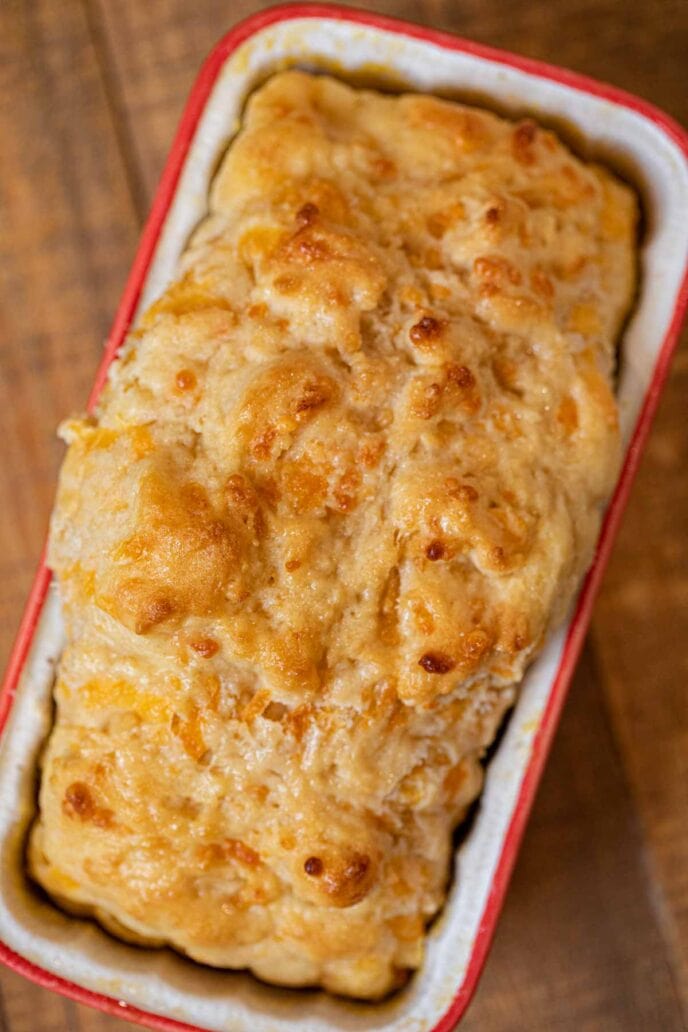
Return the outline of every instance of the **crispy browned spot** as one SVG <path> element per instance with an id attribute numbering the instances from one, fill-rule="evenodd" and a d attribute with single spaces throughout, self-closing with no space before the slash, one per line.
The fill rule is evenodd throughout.
<path id="1" fill-rule="evenodd" d="M 426 652 L 419 660 L 419 665 L 427 672 L 433 674 L 445 674 L 453 670 L 456 664 L 452 658 L 443 652 L 433 652 Z"/>
<path id="2" fill-rule="evenodd" d="M 202 637 L 191 640 L 189 644 L 191 648 L 204 658 L 210 658 L 218 652 L 220 646 L 215 639 L 208 637 Z"/>
<path id="3" fill-rule="evenodd" d="M 88 786 L 83 782 L 74 782 L 66 790 L 62 805 L 62 812 L 70 818 L 92 823 L 98 827 L 106 828 L 112 825 L 113 811 L 97 805 Z"/>
<path id="4" fill-rule="evenodd" d="M 279 722 L 288 714 L 289 710 L 286 705 L 278 701 L 271 701 L 264 710 L 261 715 L 265 719 L 275 722 Z"/>
<path id="5" fill-rule="evenodd" d="M 351 906 L 363 899 L 371 888 L 374 874 L 372 863 L 370 857 L 362 853 L 354 852 L 335 859 L 324 864 L 320 882 L 330 901 L 334 905 L 342 908 Z"/>
<path id="6" fill-rule="evenodd" d="M 378 156 L 372 162 L 372 170 L 380 179 L 393 179 L 397 172 L 397 168 L 393 161 L 383 156 Z"/>
<path id="7" fill-rule="evenodd" d="M 412 343 L 419 347 L 427 347 L 439 338 L 442 334 L 447 325 L 446 320 L 441 320 L 429 315 L 425 315 L 415 324 L 411 328 L 409 332 L 409 336 Z"/>
<path id="8" fill-rule="evenodd" d="M 221 863 L 225 860 L 225 856 L 223 848 L 221 844 L 216 842 L 202 843 L 195 848 L 195 856 L 201 868 L 205 869 L 212 865 Z"/>
<path id="9" fill-rule="evenodd" d="M 498 567 L 504 567 L 506 564 L 506 557 L 504 547 L 496 545 L 492 548 L 490 553 L 493 561 Z"/>
<path id="10" fill-rule="evenodd" d="M 223 842 L 223 848 L 226 856 L 230 858 L 234 859 L 247 866 L 256 867 L 261 861 L 260 855 L 256 851 L 240 840 L 228 838 Z"/>
<path id="11" fill-rule="evenodd" d="M 328 379 L 322 378 L 307 381 L 303 386 L 303 390 L 300 397 L 296 400 L 295 411 L 297 415 L 304 412 L 321 407 L 332 397 L 332 384 Z"/>
<path id="12" fill-rule="evenodd" d="M 426 547 L 425 552 L 428 559 L 432 561 L 436 561 L 442 559 L 445 555 L 445 546 L 440 540 L 434 540 Z"/>
<path id="13" fill-rule="evenodd" d="M 448 382 L 464 390 L 470 389 L 474 387 L 476 382 L 474 376 L 470 370 L 465 366 L 460 365 L 448 364 L 446 367 L 446 371 Z"/>
<path id="14" fill-rule="evenodd" d="M 479 496 L 478 492 L 471 484 L 463 484 L 453 477 L 447 477 L 445 483 L 449 496 L 463 502 L 474 502 L 478 500 Z"/>
<path id="15" fill-rule="evenodd" d="M 318 877 L 323 873 L 323 862 L 318 856 L 312 856 L 307 858 L 304 864 L 304 870 L 309 876 Z"/>
<path id="16" fill-rule="evenodd" d="M 77 817 L 83 820 L 87 820 L 92 816 L 95 806 L 91 793 L 87 785 L 82 782 L 75 782 L 67 788 L 63 802 L 62 808 L 64 813 L 71 817 Z"/>
<path id="17" fill-rule="evenodd" d="M 193 389 L 197 383 L 197 379 L 195 373 L 191 370 L 187 369 L 183 369 L 178 371 L 175 377 L 175 384 L 178 391 L 185 392 Z"/>
<path id="18" fill-rule="evenodd" d="M 318 206 L 312 202 L 306 202 L 298 211 L 296 215 L 296 220 L 303 225 L 308 225 L 313 223 L 317 218 L 320 213 Z"/>
<path id="19" fill-rule="evenodd" d="M 155 595 L 143 602 L 134 621 L 134 632 L 140 635 L 148 632 L 171 617 L 175 611 L 174 602 L 168 597 L 164 595 Z"/>

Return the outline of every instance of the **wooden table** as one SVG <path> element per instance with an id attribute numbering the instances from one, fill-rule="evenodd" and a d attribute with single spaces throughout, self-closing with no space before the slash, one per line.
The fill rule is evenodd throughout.
<path id="1" fill-rule="evenodd" d="M 489 964 L 463 1027 L 469 1032 L 643 1032 L 688 1029 L 688 387 L 688 348 L 679 351 L 595 612 L 592 627 L 519 860 Z M 222 30 L 265 4 L 245 0 L 6 0 L 0 8 L 0 434 L 0 652 L 10 647 L 43 538 L 62 450 L 53 433 L 60 418 L 83 405 L 181 107 L 201 61 Z M 688 123 L 688 4 L 683 0 L 377 0 L 377 9 L 572 67 L 638 92 Z M 4 970 L 0 974 L 0 1029 L 9 1032 L 114 1032 L 131 1026 L 63 1000 Z"/>

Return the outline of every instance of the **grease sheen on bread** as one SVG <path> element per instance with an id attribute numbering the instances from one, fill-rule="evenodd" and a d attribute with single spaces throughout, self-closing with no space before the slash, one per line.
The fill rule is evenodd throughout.
<path id="1" fill-rule="evenodd" d="M 94 916 L 118 935 L 152 945 L 169 944 L 206 964 L 251 969 L 263 979 L 365 997 L 382 996 L 421 963 L 425 925 L 442 905 L 448 882 L 452 832 L 481 788 L 481 759 L 548 629 L 562 617 L 590 558 L 619 457 L 617 411 L 611 384 L 617 334 L 634 292 L 636 202 L 630 190 L 601 168 L 576 159 L 550 131 L 423 95 L 386 96 L 350 88 L 329 77 L 290 72 L 277 75 L 255 94 L 212 187 L 209 212 L 184 255 L 179 277 L 141 319 L 111 373 L 95 419 L 72 420 L 51 531 L 50 560 L 59 582 L 68 636 L 55 687 L 57 714 L 43 763 L 39 814 L 30 839 L 30 871 L 61 905 Z"/>

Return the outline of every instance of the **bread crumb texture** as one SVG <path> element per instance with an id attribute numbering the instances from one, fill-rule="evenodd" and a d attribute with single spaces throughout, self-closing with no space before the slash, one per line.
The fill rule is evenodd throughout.
<path id="1" fill-rule="evenodd" d="M 68 639 L 56 685 L 57 716 L 43 762 L 39 815 L 29 840 L 31 873 L 58 902 L 133 941 L 173 947 L 209 965 L 249 969 L 268 981 L 368 998 L 384 996 L 421 963 L 425 926 L 442 904 L 448 883 L 452 832 L 481 788 L 483 755 L 549 627 L 562 617 L 592 553 L 603 505 L 616 476 L 619 453 L 616 406 L 611 385 L 616 337 L 634 292 L 636 205 L 632 192 L 602 168 L 579 161 L 549 130 L 423 95 L 385 96 L 348 87 L 329 77 L 287 71 L 256 92 L 211 189 L 209 211 L 183 258 L 178 279 L 144 315 L 113 366 L 95 419 L 71 420 L 48 553 L 63 597 Z"/>

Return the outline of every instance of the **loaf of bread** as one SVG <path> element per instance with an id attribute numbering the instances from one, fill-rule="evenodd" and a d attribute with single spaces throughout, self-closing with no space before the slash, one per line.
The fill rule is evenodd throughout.
<path id="1" fill-rule="evenodd" d="M 422 961 L 424 930 L 447 894 L 453 830 L 481 789 L 482 759 L 548 631 L 564 615 L 593 551 L 603 507 L 616 478 L 619 453 L 617 410 L 612 388 L 616 338 L 634 294 L 636 202 L 632 191 L 600 167 L 576 159 L 551 131 L 424 95 L 389 96 L 351 88 L 329 77 L 286 71 L 256 91 L 212 186 L 208 212 L 182 260 L 178 278 L 140 320 L 113 366 L 95 418 L 71 419 L 48 552 L 63 604 L 67 641 L 55 685 L 56 718 L 43 759 L 39 809 L 28 848 L 31 874 L 61 906 L 96 918 L 117 936 L 152 946 L 167 944 L 208 965 L 249 969 L 269 981 L 376 999 L 398 985 Z"/>

